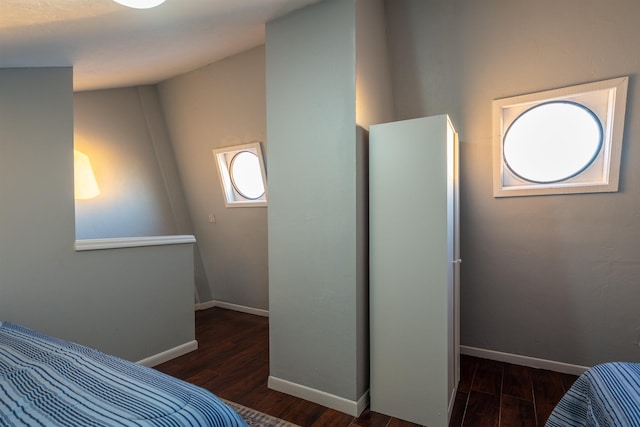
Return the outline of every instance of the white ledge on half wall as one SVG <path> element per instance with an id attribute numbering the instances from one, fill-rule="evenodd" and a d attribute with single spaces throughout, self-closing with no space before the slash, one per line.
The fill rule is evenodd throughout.
<path id="1" fill-rule="evenodd" d="M 135 247 L 154 246 L 182 244 L 189 244 L 197 242 L 194 235 L 171 235 L 167 236 L 132 237 L 114 238 L 75 240 L 75 251 L 84 251 L 108 249 L 127 248 Z"/>

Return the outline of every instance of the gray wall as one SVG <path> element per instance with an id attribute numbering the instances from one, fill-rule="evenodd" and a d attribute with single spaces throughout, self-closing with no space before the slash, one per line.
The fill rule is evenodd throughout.
<path id="1" fill-rule="evenodd" d="M 171 139 L 195 233 L 197 237 L 208 285 L 198 288 L 201 303 L 212 299 L 264 310 L 268 309 L 267 237 L 267 207 L 246 207 L 226 208 L 212 151 L 216 148 L 261 141 L 268 176 L 270 167 L 265 137 L 266 131 L 264 47 L 259 47 L 159 84 L 159 92 Z M 209 213 L 215 214 L 216 223 L 209 223 Z"/>
<path id="2" fill-rule="evenodd" d="M 152 236 L 177 234 L 176 221 L 172 213 L 172 205 L 165 189 L 162 171 L 156 153 L 152 129 L 164 130 L 162 117 L 154 122 L 154 129 L 150 128 L 151 121 L 160 111 L 150 107 L 157 104 L 154 87 L 138 88 L 126 88 L 74 93 L 74 147 L 89 156 L 101 193 L 94 199 L 76 201 L 76 239 Z"/>
<path id="3" fill-rule="evenodd" d="M 75 215 L 76 239 L 159 236 L 179 234 L 184 235 L 194 234 L 179 174 L 160 103 L 156 86 L 139 86 L 135 87 L 80 92 L 74 93 L 74 148 L 89 156 L 101 193 L 93 199 L 75 201 Z M 195 297 L 210 299 L 207 279 L 196 242 L 194 246 Z"/>
<path id="4" fill-rule="evenodd" d="M 640 147 L 635 143 L 640 131 L 640 118 L 635 110 L 640 94 L 635 80 L 640 68 L 640 57 L 636 54 L 640 31 L 636 21 L 640 13 L 640 3 L 634 0 L 595 1 L 524 1 L 496 0 L 473 2 L 458 0 L 386 0 L 396 112 L 401 119 L 449 112 L 461 138 L 461 246 L 463 262 L 461 276 L 461 344 L 469 346 L 587 366 L 610 360 L 640 360 L 640 311 L 637 306 L 640 299 L 640 229 L 638 225 L 640 208 Z M 621 173 L 621 191 L 617 193 L 494 199 L 492 195 L 492 150 L 491 103 L 493 99 L 625 75 L 631 75 Z"/>
<path id="5" fill-rule="evenodd" d="M 356 60 L 370 55 L 368 63 L 384 63 L 373 55 L 383 55 L 384 47 L 363 46 L 359 51 L 356 45 L 357 15 L 371 8 L 369 15 L 379 19 L 368 33 L 376 40 L 385 40 L 374 29 L 384 34 L 382 3 L 369 1 L 365 7 L 354 1 L 324 1 L 267 24 L 267 119 L 270 148 L 269 179 L 270 196 L 269 217 L 270 376 L 275 378 L 354 401 L 358 400 L 368 388 L 367 300 L 366 191 L 366 134 L 356 128 L 356 99 L 384 104 L 385 99 L 374 87 L 389 95 L 389 85 L 384 70 L 357 73 Z M 389 108 L 362 112 L 360 116 L 363 125 L 389 118 Z"/>
<path id="6" fill-rule="evenodd" d="M 393 101 L 390 71 L 386 40 L 384 5 L 382 0 L 355 0 L 356 70 L 356 121 L 357 125 L 356 144 L 356 246 L 356 273 L 356 322 L 358 377 L 358 389 L 360 394 L 369 388 L 369 211 L 369 137 L 368 130 L 370 125 L 394 121 Z"/>
<path id="7" fill-rule="evenodd" d="M 356 123 L 362 128 L 368 131 L 369 125 L 394 121 L 394 103 L 392 89 L 387 41 L 384 2 L 380 0 L 357 0 L 356 5 Z"/>
<path id="8" fill-rule="evenodd" d="M 50 68 L 46 69 L 0 69 L 0 224 L 0 319 L 22 324 L 65 339 L 69 339 L 135 361 L 143 359 L 194 340 L 193 287 L 193 250 L 191 245 L 181 245 L 82 252 L 74 252 L 75 237 L 73 185 L 73 100 L 71 68 Z"/>

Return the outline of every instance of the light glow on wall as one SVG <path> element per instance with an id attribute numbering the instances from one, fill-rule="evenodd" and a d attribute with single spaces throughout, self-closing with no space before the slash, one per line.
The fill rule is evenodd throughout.
<path id="1" fill-rule="evenodd" d="M 100 192 L 91 164 L 89 157 L 80 151 L 74 150 L 74 191 L 76 200 L 85 200 L 94 198 L 98 196 Z"/>

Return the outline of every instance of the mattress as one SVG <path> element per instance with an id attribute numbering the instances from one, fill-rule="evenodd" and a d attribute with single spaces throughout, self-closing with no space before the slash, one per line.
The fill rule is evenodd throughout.
<path id="1" fill-rule="evenodd" d="M 613 362 L 595 366 L 591 368 L 578 378 L 556 406 L 550 416 L 545 427 L 640 427 L 640 364 L 634 363 Z"/>
<path id="2" fill-rule="evenodd" d="M 3 321 L 0 325 L 0 426 L 190 426 L 245 427 L 245 423 L 235 411 L 214 395 L 206 390 L 150 368 L 144 367 L 81 345 L 51 337 L 19 325 Z"/>

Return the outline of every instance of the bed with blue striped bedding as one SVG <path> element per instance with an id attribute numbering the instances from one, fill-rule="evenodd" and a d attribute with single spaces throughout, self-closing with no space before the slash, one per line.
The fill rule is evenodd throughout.
<path id="1" fill-rule="evenodd" d="M 245 423 L 235 411 L 210 392 L 152 369 L 129 362 L 80 345 L 48 336 L 16 324 L 3 321 L 0 325 L 0 426 L 110 426 L 163 426 L 170 427 L 187 426 L 246 427 Z"/>
<path id="2" fill-rule="evenodd" d="M 588 370 L 576 380 L 554 409 L 545 426 L 554 427 L 640 427 L 640 364 L 634 363 L 613 362 L 598 365 Z"/>

